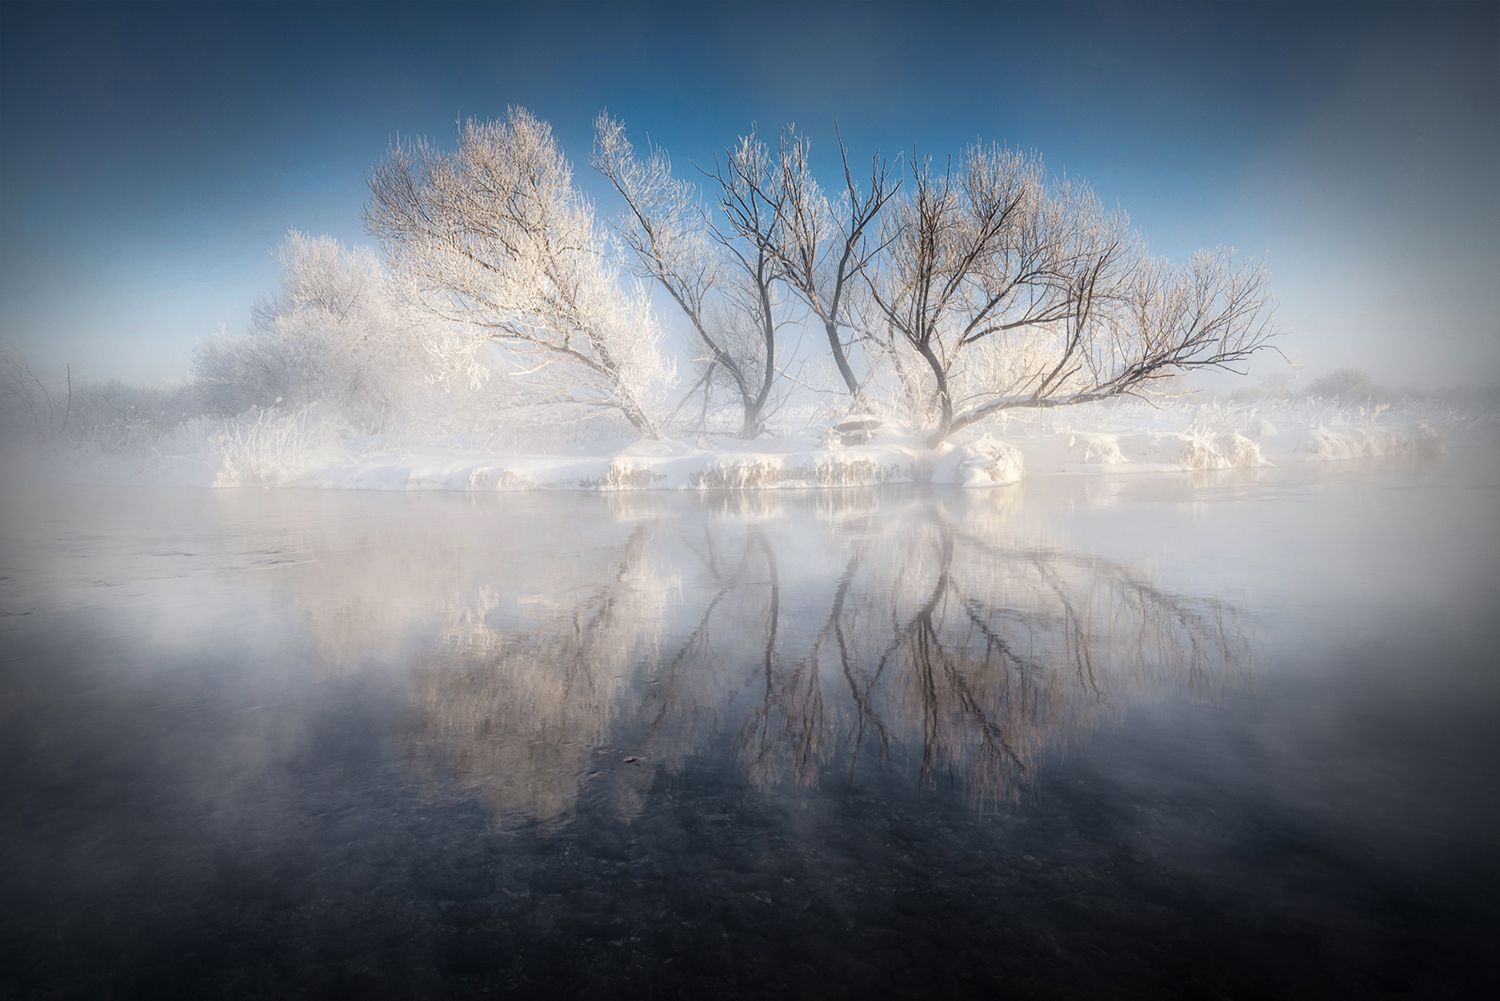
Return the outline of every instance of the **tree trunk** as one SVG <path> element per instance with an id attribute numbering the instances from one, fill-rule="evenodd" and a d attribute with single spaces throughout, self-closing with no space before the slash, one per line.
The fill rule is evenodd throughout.
<path id="1" fill-rule="evenodd" d="M 837 367 L 851 395 L 852 400 L 857 404 L 861 398 L 858 382 L 847 360 L 843 347 L 839 338 L 837 324 L 829 321 L 825 321 L 825 331 L 829 341 L 831 351 Z"/>
<path id="2" fill-rule="evenodd" d="M 914 342 L 914 346 L 933 372 L 940 411 L 938 426 L 928 435 L 927 442 L 928 448 L 935 448 L 944 441 L 953 429 L 953 407 L 946 376 L 946 372 L 941 362 L 928 344 Z"/>
<path id="3" fill-rule="evenodd" d="M 762 428 L 761 423 L 761 415 L 764 401 L 749 401 L 744 404 L 742 427 L 739 433 L 739 437 L 744 440 L 751 440 L 759 436 Z"/>
<path id="4" fill-rule="evenodd" d="M 660 438 L 660 433 L 655 424 L 633 400 L 627 398 L 620 403 L 620 408 L 626 418 L 646 439 L 655 440 Z"/>

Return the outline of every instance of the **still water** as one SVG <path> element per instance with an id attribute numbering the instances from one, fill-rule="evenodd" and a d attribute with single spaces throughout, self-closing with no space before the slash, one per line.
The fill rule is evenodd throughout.
<path id="1" fill-rule="evenodd" d="M 0 995 L 49 997 L 758 997 L 1467 997 L 1494 991 L 1500 722 L 1500 480 L 1493 465 L 1447 459 L 1217 474 L 1038 479 L 992 491 L 898 489 L 815 493 L 453 496 L 241 491 L 7 491 L 0 557 Z"/>

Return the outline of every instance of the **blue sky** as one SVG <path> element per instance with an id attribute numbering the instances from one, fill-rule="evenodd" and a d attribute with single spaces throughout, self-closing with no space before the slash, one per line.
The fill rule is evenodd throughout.
<path id="1" fill-rule="evenodd" d="M 221 328 L 246 328 L 254 301 L 275 286 L 274 245 L 292 227 L 363 243 L 364 175 L 396 134 L 451 139 L 458 117 L 499 115 L 517 103 L 552 122 L 587 186 L 598 188 L 585 166 L 592 116 L 604 107 L 670 150 L 676 163 L 704 162 L 753 122 L 768 130 L 795 121 L 828 156 L 835 122 L 855 151 L 948 153 L 979 137 L 1040 150 L 1052 168 L 1088 179 L 1106 201 L 1126 208 L 1160 253 L 1179 258 L 1202 246 L 1228 244 L 1269 259 L 1288 337 L 1282 346 L 1312 374 L 1351 363 L 1390 381 L 1435 384 L 1500 379 L 1500 4 L 781 4 L 772 3 L 479 5 L 273 4 L 4 4 L 0 8 L 0 335 L 19 340 L 42 366 L 70 363 L 86 377 L 158 382 L 186 375 L 195 342 Z"/>

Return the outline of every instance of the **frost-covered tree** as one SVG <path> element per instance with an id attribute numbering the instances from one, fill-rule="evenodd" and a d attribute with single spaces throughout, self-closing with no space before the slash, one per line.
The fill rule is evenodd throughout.
<path id="1" fill-rule="evenodd" d="M 931 445 L 1006 409 L 1060 406 L 1143 392 L 1173 375 L 1196 368 L 1232 368 L 1266 346 L 1273 335 L 1266 273 L 1258 266 L 1239 266 L 1228 250 L 1197 253 L 1185 267 L 1173 268 L 1148 256 L 1122 213 L 1106 211 L 1086 184 L 1048 179 L 1040 158 L 995 146 L 974 146 L 959 161 L 938 170 L 930 159 L 913 165 L 909 190 L 887 215 L 881 243 L 888 248 L 879 267 L 866 271 L 867 284 L 885 332 L 883 339 L 903 383 L 920 398 Z"/>
<path id="2" fill-rule="evenodd" d="M 202 345 L 195 361 L 195 376 L 207 411 L 227 415 L 278 405 L 289 408 L 322 402 L 361 424 L 380 427 L 391 414 L 410 412 L 413 390 L 424 382 L 427 365 L 424 353 L 394 306 L 381 262 L 370 248 L 346 248 L 332 238 L 291 231 L 275 254 L 281 269 L 281 287 L 255 307 L 253 328 L 248 334 L 221 336 Z"/>
<path id="3" fill-rule="evenodd" d="M 773 163 L 764 146 L 751 134 L 726 152 L 726 165 L 718 172 L 719 208 L 726 222 L 717 226 L 691 185 L 675 177 L 666 151 L 654 147 L 643 157 L 635 152 L 622 123 L 602 113 L 596 120 L 593 163 L 627 205 L 616 232 L 633 257 L 638 275 L 662 286 L 687 319 L 704 351 L 704 384 L 717 378 L 731 388 L 740 410 L 742 438 L 753 438 L 761 431 L 778 374 L 776 358 L 777 312 L 775 299 L 776 263 L 767 241 L 758 237 L 761 231 L 775 228 L 780 212 L 779 198 L 769 192 Z"/>
<path id="4" fill-rule="evenodd" d="M 429 343 L 452 364 L 482 378 L 487 372 L 482 348 L 493 343 L 531 404 L 570 407 L 585 413 L 617 412 L 648 438 L 659 434 L 658 398 L 673 376 L 644 288 L 626 285 L 606 254 L 605 238 L 590 203 L 574 188 L 571 169 L 548 125 L 522 109 L 511 109 L 503 121 L 469 121 L 461 128 L 457 148 L 446 152 L 423 140 L 395 145 L 370 176 L 371 200 L 365 213 L 369 229 L 382 241 L 407 302 L 440 324 Z"/>
<path id="5" fill-rule="evenodd" d="M 881 214 L 900 187 L 900 178 L 892 178 L 889 165 L 877 156 L 872 157 L 868 179 L 862 187 L 851 167 L 845 145 L 839 141 L 842 187 L 836 200 L 831 200 L 815 179 L 811 168 L 810 141 L 790 127 L 784 131 L 777 156 L 776 172 L 783 209 L 765 238 L 779 264 L 781 275 L 805 302 L 824 331 L 835 366 L 856 406 L 861 402 L 862 386 L 849 360 L 850 349 L 860 339 L 861 325 L 857 303 L 867 272 L 885 247 L 880 241 L 868 238 L 877 230 Z"/>
<path id="6" fill-rule="evenodd" d="M 267 408 L 280 405 L 298 406 L 315 401 L 332 379 L 325 354 L 320 345 L 308 340 L 281 340 L 257 334 L 222 333 L 200 344 L 194 357 L 193 372 L 206 413 L 217 416 L 230 416 L 256 408 Z"/>
<path id="7" fill-rule="evenodd" d="M 813 176 L 809 140 L 789 125 L 773 150 L 752 130 L 725 150 L 709 173 L 714 212 L 699 203 L 691 186 L 673 177 L 665 152 L 653 149 L 645 159 L 636 157 L 620 123 L 602 115 L 596 123 L 595 164 L 626 200 L 627 212 L 621 235 L 640 263 L 641 274 L 660 283 L 685 313 L 707 350 L 707 364 L 723 372 L 740 399 L 745 436 L 754 434 L 777 377 L 776 338 L 784 308 L 777 293 L 784 287 L 807 307 L 810 322 L 823 329 L 834 369 L 855 407 L 861 403 L 865 379 L 856 373 L 850 354 L 863 331 L 864 273 L 879 258 L 878 219 L 901 184 L 883 160 L 872 158 L 868 180 L 860 183 L 841 142 L 842 185 L 832 199 Z"/>

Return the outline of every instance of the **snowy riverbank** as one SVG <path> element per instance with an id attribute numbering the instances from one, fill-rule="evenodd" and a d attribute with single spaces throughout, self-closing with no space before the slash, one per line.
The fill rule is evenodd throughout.
<path id="1" fill-rule="evenodd" d="M 259 483 L 311 488 L 484 491 L 542 489 L 630 490 L 635 489 L 759 489 L 841 487 L 922 482 L 944 485 L 991 486 L 1016 482 L 1024 475 L 1076 474 L 1227 469 L 1441 451 L 1450 434 L 1473 423 L 1447 414 L 1342 411 L 1328 406 L 1222 408 L 1210 406 L 1155 408 L 1137 404 L 1118 404 L 1012 417 L 985 434 L 932 450 L 919 437 L 887 429 L 864 444 L 841 445 L 806 435 L 745 441 L 703 437 L 693 441 L 639 441 L 601 455 L 496 454 L 463 442 L 391 446 L 381 441 L 329 444 L 267 463 L 249 449 L 227 451 L 213 481 L 219 486 Z"/>
<path id="2" fill-rule="evenodd" d="M 1025 476 L 1138 473 L 1245 468 L 1440 452 L 1456 437 L 1493 431 L 1496 420 L 1428 407 L 1363 411 L 1304 401 L 1248 407 L 1208 405 L 1155 407 L 1130 401 L 1013 415 L 979 434 L 933 450 L 915 435 L 887 428 L 863 444 L 840 444 L 813 434 L 786 434 L 749 441 L 703 435 L 692 440 L 642 441 L 563 454 L 528 454 L 471 436 L 410 440 L 346 435 L 308 414 L 264 415 L 215 434 L 187 437 L 142 455 L 53 455 L 46 465 L 48 473 L 94 481 L 172 483 L 204 487 L 273 486 L 322 489 L 491 491 L 560 489 L 606 491 L 653 489 L 704 490 L 796 489 L 918 483 L 975 487 L 1011 484 Z"/>

